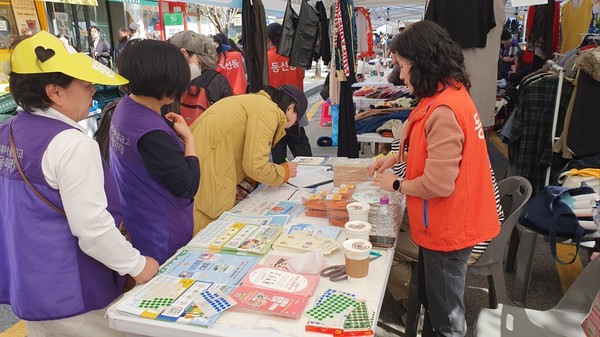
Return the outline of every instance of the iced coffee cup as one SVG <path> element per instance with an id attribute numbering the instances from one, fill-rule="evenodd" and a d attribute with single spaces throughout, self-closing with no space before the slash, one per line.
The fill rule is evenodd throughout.
<path id="1" fill-rule="evenodd" d="M 370 209 L 370 205 L 368 203 L 358 202 L 352 202 L 346 206 L 349 216 L 349 221 L 361 221 L 368 222 L 368 218 Z"/>
<path id="2" fill-rule="evenodd" d="M 347 239 L 360 239 L 368 241 L 370 232 L 372 227 L 370 223 L 363 221 L 347 221 L 344 227 L 344 232 Z"/>
<path id="3" fill-rule="evenodd" d="M 370 253 L 372 246 L 369 241 L 360 239 L 350 239 L 343 242 L 343 246 L 345 253 L 345 262 L 347 278 L 351 285 L 360 285 L 368 275 Z"/>

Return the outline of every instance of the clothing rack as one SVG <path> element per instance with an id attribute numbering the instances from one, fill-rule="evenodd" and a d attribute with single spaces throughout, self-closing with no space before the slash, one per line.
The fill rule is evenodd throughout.
<path id="1" fill-rule="evenodd" d="M 554 110 L 553 121 L 551 135 L 551 148 L 553 147 L 556 140 L 558 140 L 558 137 L 556 137 L 556 132 L 558 120 L 559 110 L 563 84 L 564 78 L 564 68 L 560 66 L 553 61 L 549 60 L 545 62 L 550 68 L 558 73 L 558 82 L 556 98 Z M 549 185 L 550 176 L 551 172 L 551 166 L 548 166 L 546 173 L 545 186 Z"/>

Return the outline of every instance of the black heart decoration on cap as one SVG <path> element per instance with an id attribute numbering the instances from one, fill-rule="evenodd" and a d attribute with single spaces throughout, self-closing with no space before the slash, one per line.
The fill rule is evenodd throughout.
<path id="1" fill-rule="evenodd" d="M 41 46 L 39 46 L 35 48 L 35 53 L 38 59 L 43 62 L 47 61 L 55 55 L 55 51 L 52 49 L 47 49 Z"/>

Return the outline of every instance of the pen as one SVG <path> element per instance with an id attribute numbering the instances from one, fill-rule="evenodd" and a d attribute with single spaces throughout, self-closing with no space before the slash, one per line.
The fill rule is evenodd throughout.
<path id="1" fill-rule="evenodd" d="M 371 255 L 380 257 L 381 256 L 383 255 L 379 252 L 377 251 L 371 251 L 370 254 Z"/>

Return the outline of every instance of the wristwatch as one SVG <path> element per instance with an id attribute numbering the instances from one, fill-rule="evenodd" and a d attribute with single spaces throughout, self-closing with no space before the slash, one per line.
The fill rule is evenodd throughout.
<path id="1" fill-rule="evenodd" d="M 399 178 L 393 182 L 393 189 L 400 192 L 401 191 L 402 181 L 404 180 L 403 178 Z"/>

